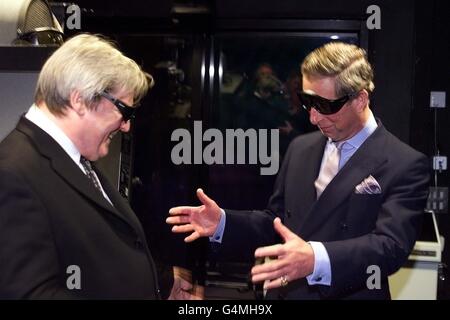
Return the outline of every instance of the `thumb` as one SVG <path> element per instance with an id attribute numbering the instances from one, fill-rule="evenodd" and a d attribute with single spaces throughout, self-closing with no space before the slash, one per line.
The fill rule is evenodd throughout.
<path id="1" fill-rule="evenodd" d="M 192 289 L 193 287 L 192 283 L 189 282 L 189 281 L 182 279 L 180 279 L 181 283 L 180 284 L 180 288 L 185 291 L 188 291 Z"/>
<path id="2" fill-rule="evenodd" d="M 210 206 L 216 203 L 213 200 L 207 196 L 201 188 L 197 189 L 197 196 L 200 201 L 206 206 Z"/>
<path id="3" fill-rule="evenodd" d="M 282 223 L 280 218 L 276 217 L 278 218 L 274 219 L 274 228 L 276 231 L 282 238 L 285 242 L 298 236 L 291 231 Z"/>

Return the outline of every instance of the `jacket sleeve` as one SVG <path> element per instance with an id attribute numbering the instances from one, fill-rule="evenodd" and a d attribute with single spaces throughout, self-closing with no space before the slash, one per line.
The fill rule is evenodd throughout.
<path id="1" fill-rule="evenodd" d="M 220 248 L 220 254 L 227 258 L 232 257 L 240 261 L 254 261 L 254 252 L 258 247 L 270 245 L 281 242 L 281 239 L 274 229 L 273 221 L 277 216 L 284 220 L 284 196 L 286 177 L 291 151 L 291 146 L 287 151 L 276 180 L 273 193 L 268 203 L 266 210 L 243 211 L 231 210 L 226 209 L 226 222 L 223 239 Z"/>
<path id="2" fill-rule="evenodd" d="M 45 207 L 24 180 L 10 170 L 0 167 L 0 295 L 0 299 L 63 299 L 78 298 L 65 287 L 66 279 L 59 266 L 55 244 L 52 238 L 52 231 Z"/>

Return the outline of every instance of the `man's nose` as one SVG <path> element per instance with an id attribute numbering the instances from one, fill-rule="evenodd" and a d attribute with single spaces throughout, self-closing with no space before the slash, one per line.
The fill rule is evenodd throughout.
<path id="1" fill-rule="evenodd" d="M 130 129 L 131 123 L 130 125 L 130 120 L 126 120 L 128 121 L 123 121 L 121 122 L 120 131 L 124 132 L 128 132 Z"/>
<path id="2" fill-rule="evenodd" d="M 310 121 L 313 125 L 317 125 L 323 117 L 324 116 L 315 109 L 316 108 L 311 108 L 310 111 Z"/>

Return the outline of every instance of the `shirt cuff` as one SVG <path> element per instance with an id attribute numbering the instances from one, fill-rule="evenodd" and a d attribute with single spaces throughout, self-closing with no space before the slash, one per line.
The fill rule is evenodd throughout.
<path id="1" fill-rule="evenodd" d="M 331 266 L 329 257 L 327 252 L 323 244 L 324 243 L 311 241 L 309 243 L 313 249 L 315 258 L 314 266 L 314 270 L 312 274 L 306 277 L 307 281 L 309 285 L 322 285 L 331 286 Z"/>
<path id="2" fill-rule="evenodd" d="M 226 217 L 225 211 L 223 209 L 219 209 L 221 210 L 221 217 L 217 228 L 215 233 L 210 237 L 209 236 L 209 241 L 215 243 L 221 243 L 222 241 L 224 231 L 225 227 Z"/>

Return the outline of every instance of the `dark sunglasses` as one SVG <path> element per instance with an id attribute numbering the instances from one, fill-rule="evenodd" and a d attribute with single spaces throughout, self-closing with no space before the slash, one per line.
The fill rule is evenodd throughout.
<path id="1" fill-rule="evenodd" d="M 118 109 L 122 115 L 123 121 L 127 121 L 133 118 L 134 118 L 136 109 L 139 105 L 133 106 L 129 106 L 122 101 L 114 97 L 105 91 L 99 93 L 99 95 L 105 98 L 115 105 Z"/>
<path id="2" fill-rule="evenodd" d="M 330 100 L 314 94 L 310 94 L 302 91 L 298 91 L 297 94 L 301 104 L 308 112 L 313 108 L 317 110 L 320 114 L 329 115 L 336 113 L 344 106 L 346 102 L 355 97 L 358 94 L 356 93 L 349 94 L 335 100 Z"/>

